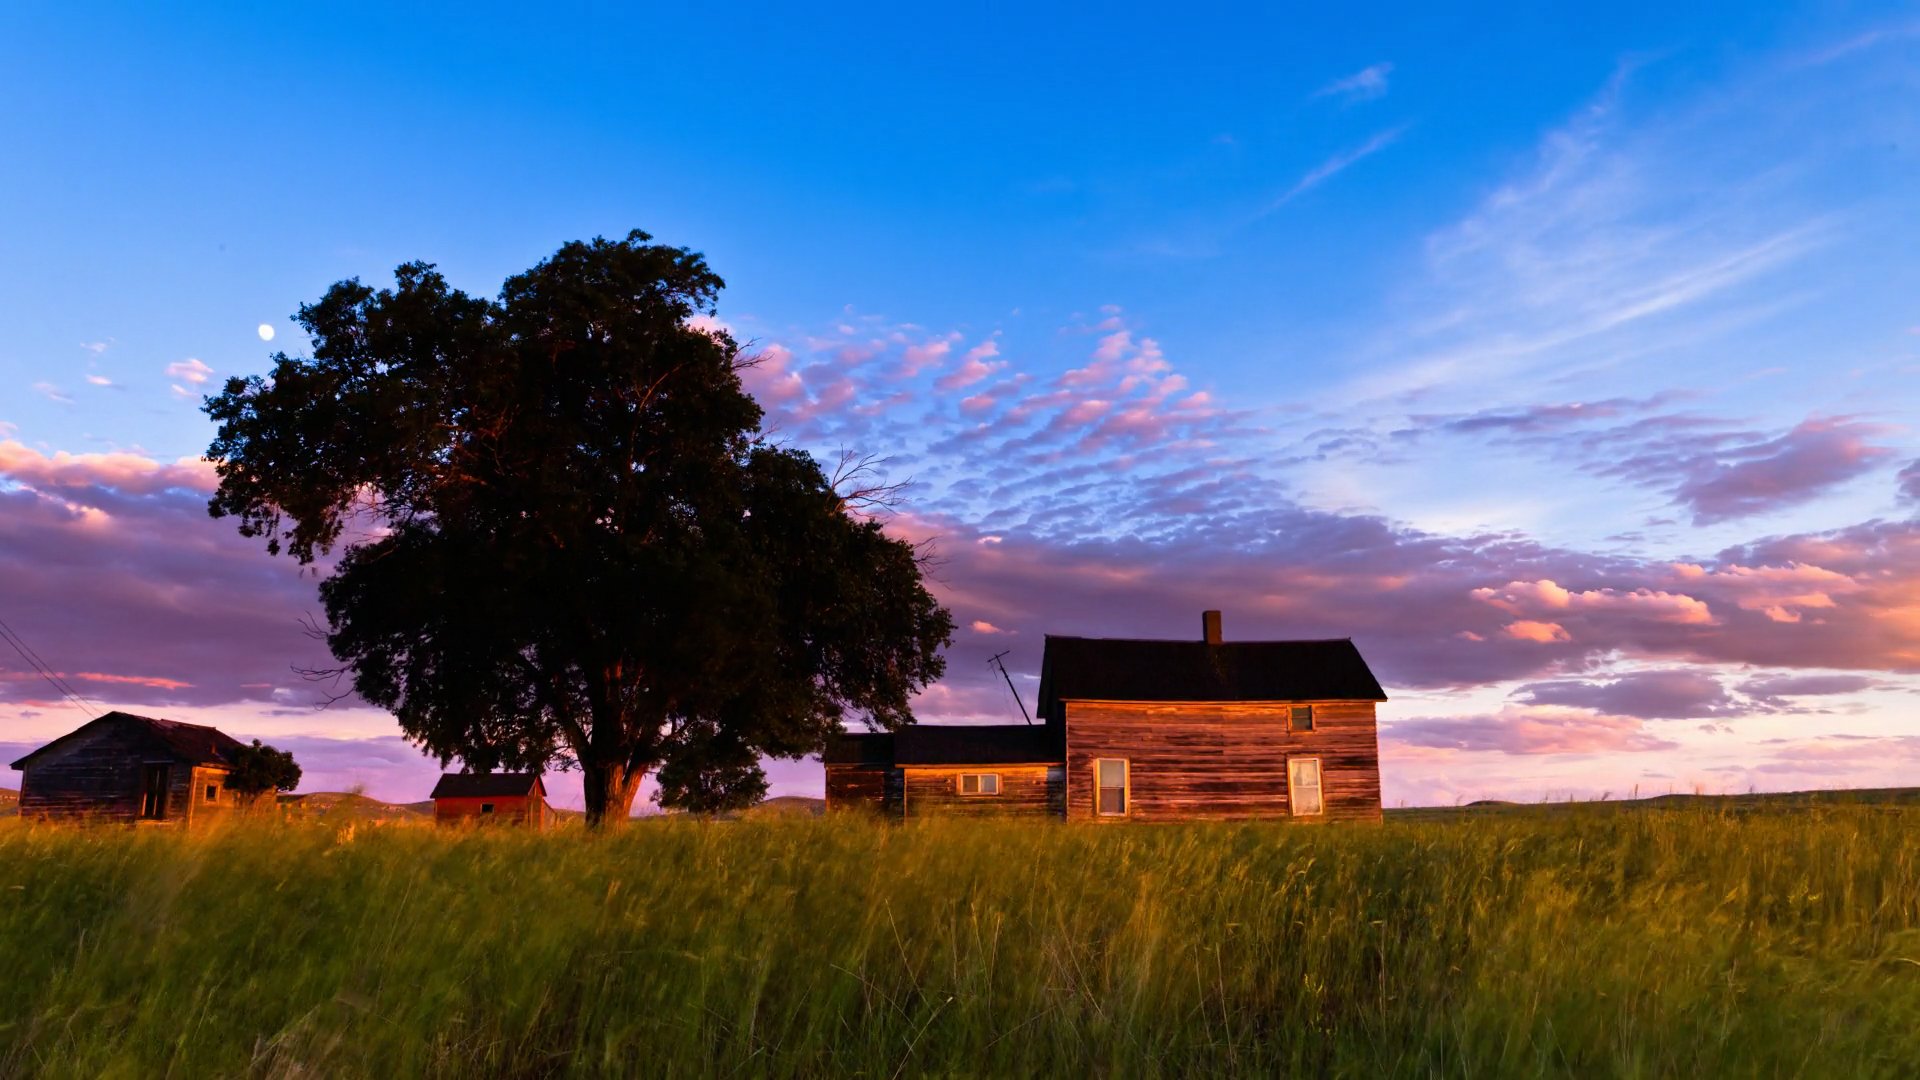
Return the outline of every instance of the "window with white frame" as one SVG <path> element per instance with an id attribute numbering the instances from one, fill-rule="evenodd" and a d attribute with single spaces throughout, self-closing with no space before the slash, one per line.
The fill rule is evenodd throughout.
<path id="1" fill-rule="evenodd" d="M 962 773 L 957 776 L 958 792 L 964 796 L 994 796 L 1000 794 L 1000 778 L 998 774 L 990 773 Z"/>
<path id="2" fill-rule="evenodd" d="M 1308 816 L 1321 815 L 1324 811 L 1321 768 L 1319 758 L 1291 758 L 1288 762 L 1289 795 L 1291 811 L 1294 816 Z"/>
<path id="3" fill-rule="evenodd" d="M 1130 795 L 1130 783 L 1129 766 L 1127 759 L 1108 758 L 1095 760 L 1096 798 L 1096 813 L 1101 816 L 1124 816 L 1129 811 Z"/>

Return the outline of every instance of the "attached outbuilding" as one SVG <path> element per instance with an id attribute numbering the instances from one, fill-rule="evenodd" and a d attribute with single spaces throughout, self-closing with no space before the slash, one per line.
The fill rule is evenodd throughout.
<path id="1" fill-rule="evenodd" d="M 23 776 L 18 806 L 22 817 L 44 819 L 90 819 L 184 824 L 237 809 L 241 802 L 224 785 L 242 744 L 212 727 L 111 711 L 11 763 Z"/>
<path id="2" fill-rule="evenodd" d="M 551 823 L 552 816 L 541 775 L 537 773 L 448 773 L 442 775 L 432 793 L 436 824 L 512 824 L 543 828 Z"/>
<path id="3" fill-rule="evenodd" d="M 1224 641 L 1219 612 L 1208 611 L 1198 641 L 1047 636 L 1035 726 L 914 725 L 893 733 L 847 734 L 831 739 L 824 756 L 828 808 L 864 807 L 892 817 L 941 815 L 1038 816 L 1099 822 L 1277 818 L 1302 822 L 1382 818 L 1376 708 L 1387 696 L 1350 639 Z"/>

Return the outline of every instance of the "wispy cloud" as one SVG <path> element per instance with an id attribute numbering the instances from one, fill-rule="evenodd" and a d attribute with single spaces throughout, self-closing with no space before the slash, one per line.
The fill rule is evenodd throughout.
<path id="1" fill-rule="evenodd" d="M 48 399 L 61 404 L 72 404 L 74 399 L 57 385 L 49 381 L 38 381 L 31 385 L 35 391 Z"/>
<path id="2" fill-rule="evenodd" d="M 1411 125 L 1403 124 L 1377 133 L 1361 145 L 1332 156 L 1305 174 L 1263 211 L 1263 216 L 1277 210 L 1336 176 L 1357 163 L 1389 147 L 1403 135 Z"/>
<path id="3" fill-rule="evenodd" d="M 1313 94 L 1313 98 L 1339 97 L 1348 102 L 1371 100 L 1384 96 L 1389 91 L 1389 78 L 1394 66 L 1389 61 L 1374 64 L 1323 86 Z"/>
<path id="4" fill-rule="evenodd" d="M 197 358 L 188 359 L 170 364 L 166 367 L 165 372 L 169 377 L 180 381 L 197 385 L 205 383 L 214 369 Z"/>

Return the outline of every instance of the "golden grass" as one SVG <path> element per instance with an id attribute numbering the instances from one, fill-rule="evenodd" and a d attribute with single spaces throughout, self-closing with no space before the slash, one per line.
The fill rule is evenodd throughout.
<path id="1" fill-rule="evenodd" d="M 1349 828 L 1219 825 L 1121 828 L 974 822 L 890 827 L 859 820 L 773 817 L 734 823 L 648 820 L 605 836 L 257 822 L 206 833 L 0 825 L 0 1073 L 61 1076 L 986 1075 L 1913 1075 L 1920 1060 L 1920 809 L 1844 805 L 1734 814 L 1713 808 L 1476 816 Z"/>

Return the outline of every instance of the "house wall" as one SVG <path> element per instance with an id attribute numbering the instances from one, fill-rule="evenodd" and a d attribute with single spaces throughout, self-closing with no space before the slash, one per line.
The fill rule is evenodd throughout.
<path id="1" fill-rule="evenodd" d="M 1066 702 L 1066 817 L 1092 821 L 1279 818 L 1301 821 L 1381 820 L 1381 804 L 1374 701 L 1333 701 L 1287 703 Z M 1287 759 L 1293 756 L 1318 757 L 1321 762 L 1324 815 L 1292 819 L 1289 805 Z M 1124 818 L 1095 815 L 1094 760 L 1108 757 L 1130 761 L 1130 809 Z M 1290 732 L 1286 721 L 1291 704 L 1315 705 L 1315 731 Z"/>
<path id="2" fill-rule="evenodd" d="M 904 789 L 904 816 L 911 818 L 948 817 L 1027 817 L 1060 818 L 1064 810 L 1065 786 L 1058 766 L 1037 765 L 909 766 L 902 769 Z M 995 773 L 1001 778 L 999 795 L 960 795 L 958 777 L 964 773 Z"/>
<path id="3" fill-rule="evenodd" d="M 113 820 L 135 820 L 141 810 L 145 757 L 142 749 L 130 746 L 125 729 L 110 724 L 82 733 L 37 759 L 23 773 L 19 807 L 22 817 L 55 818 L 92 817 Z M 176 763 L 170 776 L 169 817 L 183 815 L 188 808 L 190 769 Z"/>
<path id="4" fill-rule="evenodd" d="M 434 800 L 436 822 L 442 824 L 470 821 L 479 822 L 542 825 L 544 821 L 544 801 L 524 796 L 498 796 L 494 797 L 443 797 Z M 492 814 L 481 814 L 482 804 L 492 804 L 495 808 Z"/>
<path id="5" fill-rule="evenodd" d="M 830 765 L 826 767 L 825 797 L 827 810 L 857 810 L 894 816 L 898 815 L 900 782 L 898 771 L 887 767 L 842 765 Z"/>

